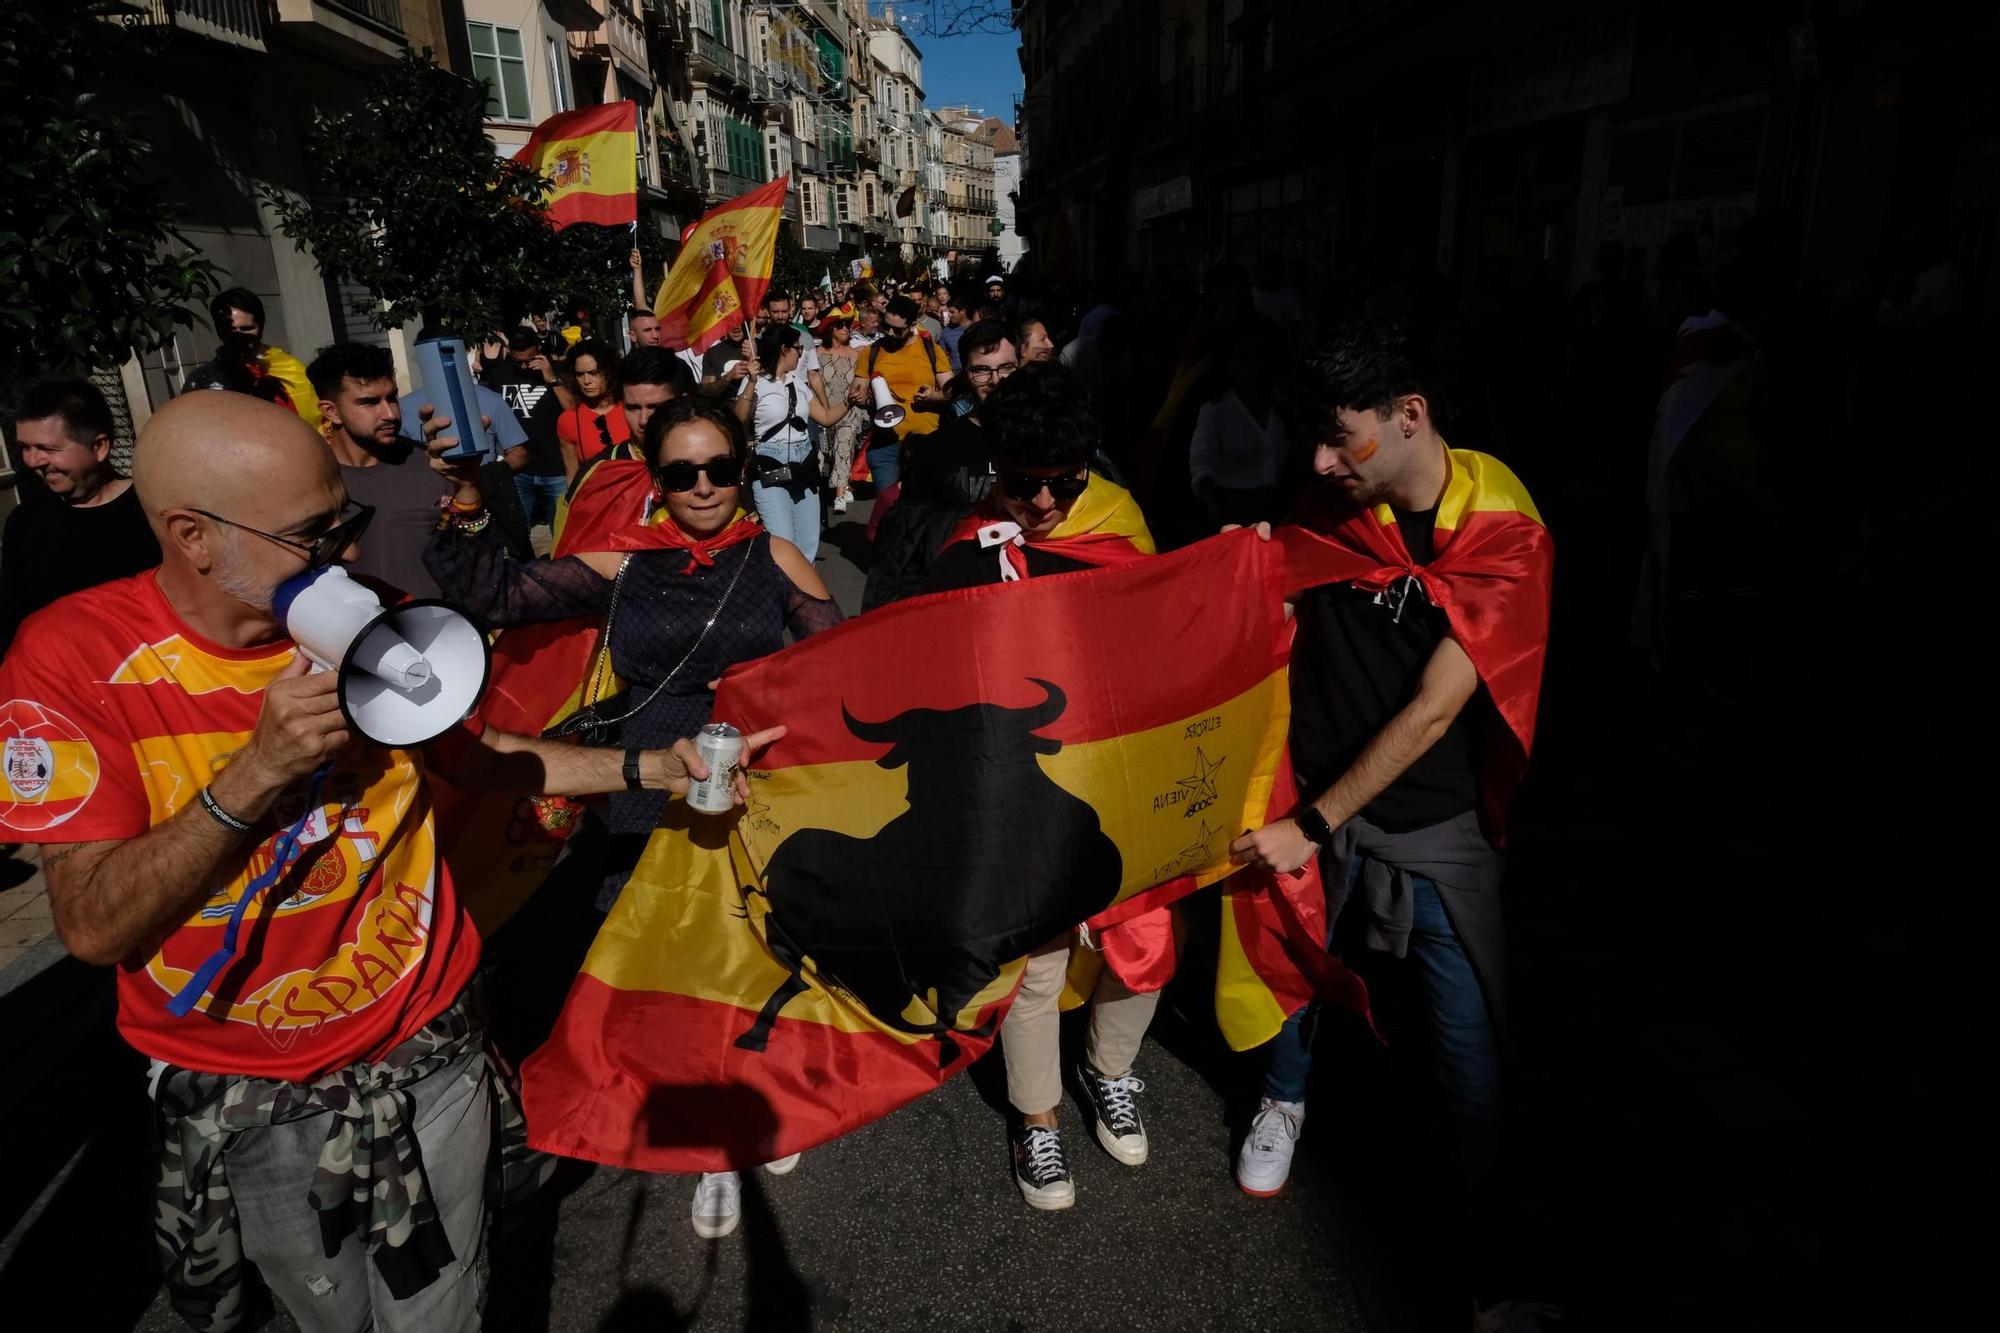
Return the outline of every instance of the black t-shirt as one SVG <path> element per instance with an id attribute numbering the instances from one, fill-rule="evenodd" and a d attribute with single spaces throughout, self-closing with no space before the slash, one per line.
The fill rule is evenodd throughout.
<path id="1" fill-rule="evenodd" d="M 1449 631 L 1447 619 L 1412 582 L 1406 596 L 1399 582 L 1380 598 L 1347 584 L 1322 585 L 1306 592 L 1300 602 L 1291 678 L 1292 714 L 1291 750 L 1303 795 L 1315 796 L 1339 778 L 1395 714 L 1413 699 L 1429 657 Z M 1470 716 L 1484 695 L 1476 695 L 1436 743 L 1361 812 L 1372 822 L 1389 832 L 1405 832 L 1451 819 L 1477 806 L 1477 759 Z M 1421 566 L 1432 559 L 1435 510 L 1414 513 L 1397 511 L 1397 523 L 1413 560 Z"/>
<path id="2" fill-rule="evenodd" d="M 540 476 L 562 476 L 564 471 L 557 429 L 563 410 L 554 388 L 536 372 L 519 370 L 509 359 L 490 366 L 489 385 L 503 396 L 526 432 L 528 457 L 524 473 Z"/>
<path id="3" fill-rule="evenodd" d="M 915 499 L 970 507 L 990 491 L 992 476 L 991 452 L 981 425 L 947 406 L 937 431 L 909 440 L 903 462 L 899 506 Z"/>
<path id="4" fill-rule="evenodd" d="M 729 362 L 741 360 L 745 355 L 745 345 L 724 340 L 713 344 L 703 355 L 702 362 L 704 379 L 711 377 L 720 378 Z"/>
<path id="5" fill-rule="evenodd" d="M 65 595 L 138 573 L 161 564 L 161 554 L 133 486 L 103 505 L 79 507 L 63 502 L 38 484 L 24 487 L 18 507 L 8 516 L 0 543 L 0 654 L 4 654 L 24 619 Z"/>

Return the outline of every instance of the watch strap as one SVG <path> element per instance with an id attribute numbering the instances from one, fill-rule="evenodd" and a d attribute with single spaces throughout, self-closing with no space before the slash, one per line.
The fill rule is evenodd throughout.
<path id="1" fill-rule="evenodd" d="M 1334 835 L 1334 829 L 1314 805 L 1306 804 L 1294 818 L 1310 841 L 1323 848 L 1330 843 Z"/>
<path id="2" fill-rule="evenodd" d="M 643 751 L 637 746 L 625 749 L 622 771 L 626 789 L 635 792 L 643 789 L 641 775 L 640 762 Z"/>

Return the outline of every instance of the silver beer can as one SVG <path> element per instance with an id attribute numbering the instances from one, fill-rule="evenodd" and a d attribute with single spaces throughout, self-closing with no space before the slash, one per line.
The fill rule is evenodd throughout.
<path id="1" fill-rule="evenodd" d="M 734 778 L 744 750 L 744 741 L 740 732 L 730 724 L 713 722 L 700 729 L 695 738 L 697 753 L 709 770 L 709 777 L 703 780 L 691 780 L 686 802 L 691 808 L 707 813 L 727 813 L 735 809 Z"/>

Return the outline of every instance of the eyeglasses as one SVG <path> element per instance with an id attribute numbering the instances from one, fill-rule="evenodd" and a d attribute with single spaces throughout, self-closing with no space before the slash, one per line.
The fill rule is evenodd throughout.
<path id="1" fill-rule="evenodd" d="M 1057 503 L 1069 503 L 1077 499 L 1087 487 L 1090 475 L 1087 469 L 1081 476 L 1044 477 L 1002 472 L 997 477 L 1000 488 L 1009 498 L 1022 503 L 1033 503 L 1045 487 Z"/>
<path id="2" fill-rule="evenodd" d="M 249 533 L 298 553 L 306 559 L 308 570 L 322 568 L 335 562 L 343 551 L 358 541 L 376 513 L 374 506 L 349 501 L 339 521 L 329 530 L 309 543 L 301 542 L 266 532 L 201 509 L 191 509 L 193 513 L 217 523 Z"/>
<path id="3" fill-rule="evenodd" d="M 698 483 L 699 474 L 705 473 L 713 486 L 732 487 L 740 484 L 743 469 L 740 461 L 732 455 L 722 455 L 698 464 L 685 460 L 675 460 L 656 469 L 656 476 L 663 491 L 678 494 L 693 490 Z"/>
<path id="4" fill-rule="evenodd" d="M 881 325 L 882 331 L 887 335 L 892 337 L 906 335 L 910 330 L 910 325 L 906 324 L 901 326 L 891 325 L 885 322 Z"/>
<path id="5" fill-rule="evenodd" d="M 1018 369 L 1018 363 L 1007 363 L 1002 365 L 978 367 L 968 366 L 964 371 L 970 382 L 983 384 L 1006 378 Z"/>
<path id="6" fill-rule="evenodd" d="M 607 417 L 599 415 L 595 419 L 595 423 L 602 445 L 608 448 L 613 444 L 613 439 L 608 427 Z"/>

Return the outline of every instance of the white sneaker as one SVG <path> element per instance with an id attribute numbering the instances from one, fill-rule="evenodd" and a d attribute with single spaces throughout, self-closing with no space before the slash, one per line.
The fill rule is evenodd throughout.
<path id="1" fill-rule="evenodd" d="M 844 492 L 834 498 L 832 509 L 834 513 L 848 513 L 850 506 L 850 496 Z"/>
<path id="2" fill-rule="evenodd" d="M 1286 1183 L 1304 1116 L 1304 1102 L 1282 1102 L 1267 1098 L 1263 1099 L 1239 1153 L 1236 1176 L 1240 1188 L 1247 1194 L 1258 1197 L 1269 1197 L 1278 1194 Z"/>
<path id="3" fill-rule="evenodd" d="M 764 1164 L 763 1169 L 769 1174 L 775 1176 L 783 1176 L 792 1172 L 798 1165 L 802 1157 L 802 1153 L 795 1153 L 786 1157 Z"/>
<path id="4" fill-rule="evenodd" d="M 699 1178 L 692 1205 L 692 1223 L 697 1235 L 703 1239 L 712 1240 L 727 1236 L 735 1230 L 741 1218 L 741 1186 L 738 1172 L 703 1173 Z"/>

